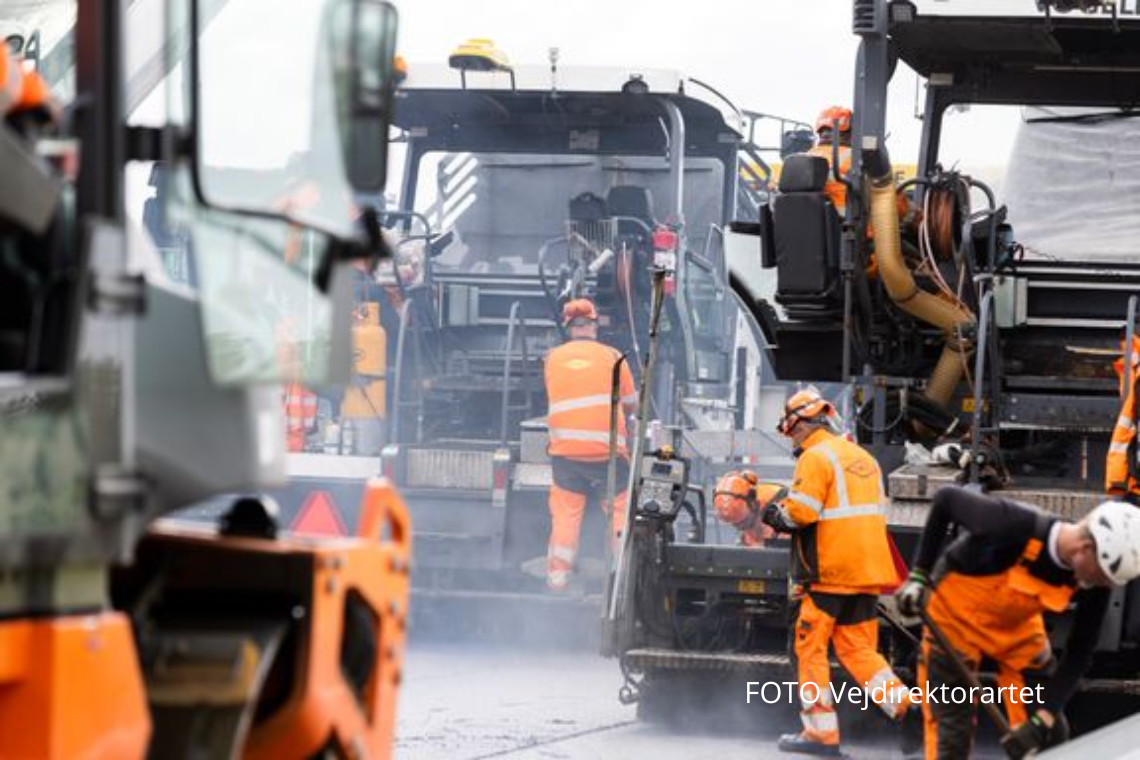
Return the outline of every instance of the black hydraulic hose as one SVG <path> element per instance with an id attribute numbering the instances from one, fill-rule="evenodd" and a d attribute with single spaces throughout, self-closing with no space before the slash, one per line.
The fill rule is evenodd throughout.
<path id="1" fill-rule="evenodd" d="M 564 341 L 569 337 L 562 323 L 561 315 L 556 296 L 550 290 L 545 268 L 545 257 L 550 245 L 566 238 L 555 238 L 546 242 L 539 250 L 537 266 L 540 284 L 543 294 L 551 313 L 554 322 L 559 332 L 560 339 Z"/>

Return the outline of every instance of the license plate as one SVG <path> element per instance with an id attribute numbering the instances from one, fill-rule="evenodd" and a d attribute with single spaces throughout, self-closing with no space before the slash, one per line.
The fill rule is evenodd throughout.
<path id="1" fill-rule="evenodd" d="M 740 593 L 759 594 L 763 594 L 766 588 L 765 581 L 761 580 L 742 580 L 738 582 L 738 590 Z"/>

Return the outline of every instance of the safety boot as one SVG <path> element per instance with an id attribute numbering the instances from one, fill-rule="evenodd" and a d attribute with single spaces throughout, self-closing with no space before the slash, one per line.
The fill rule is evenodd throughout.
<path id="1" fill-rule="evenodd" d="M 820 756 L 841 757 L 842 755 L 837 736 L 834 742 L 823 741 L 818 737 L 813 737 L 811 732 L 806 730 L 796 734 L 783 734 L 777 744 L 779 751 Z"/>

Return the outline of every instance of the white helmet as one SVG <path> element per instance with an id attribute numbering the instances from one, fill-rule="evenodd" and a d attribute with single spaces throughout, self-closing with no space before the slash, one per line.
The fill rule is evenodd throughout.
<path id="1" fill-rule="evenodd" d="M 1096 545 L 1097 562 L 1104 573 L 1117 585 L 1122 585 L 1140 576 L 1140 509 L 1125 502 L 1109 501 L 1097 506 L 1087 517 L 1089 529 Z"/>

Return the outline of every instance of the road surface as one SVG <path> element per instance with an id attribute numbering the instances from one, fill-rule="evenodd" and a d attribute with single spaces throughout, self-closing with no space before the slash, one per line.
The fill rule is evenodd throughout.
<path id="1" fill-rule="evenodd" d="M 785 715 L 767 716 L 763 707 L 757 707 L 755 724 L 726 733 L 702 732 L 699 727 L 683 729 L 637 722 L 634 707 L 621 705 L 616 696 L 623 679 L 615 662 L 586 651 L 462 645 L 415 642 L 408 651 L 400 700 L 396 747 L 396 760 L 474 760 L 478 758 L 510 758 L 514 760 L 589 760 L 605 758 L 671 760 L 752 760 L 790 756 L 777 752 L 774 741 L 780 733 L 793 730 Z M 886 731 L 845 744 L 846 753 L 852 758 L 903 758 L 898 732 Z M 978 756 L 998 757 L 992 752 Z"/>

